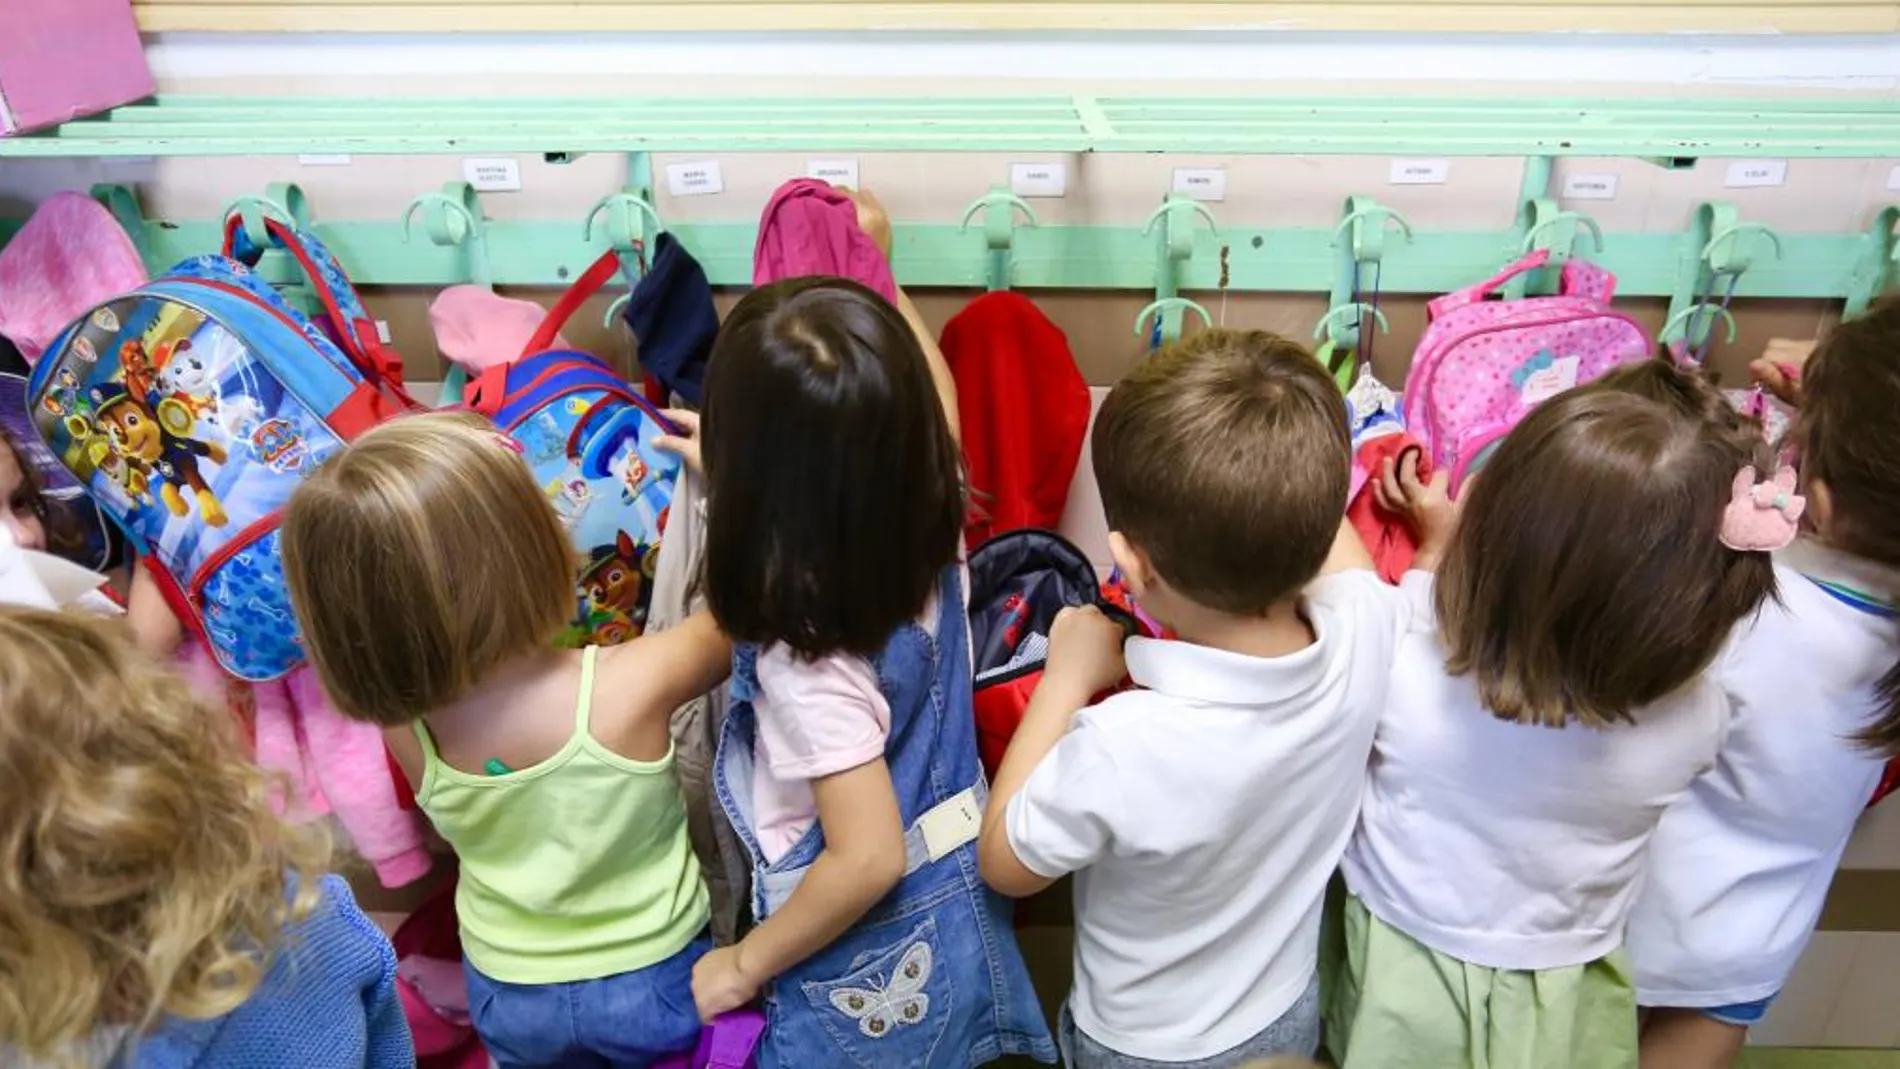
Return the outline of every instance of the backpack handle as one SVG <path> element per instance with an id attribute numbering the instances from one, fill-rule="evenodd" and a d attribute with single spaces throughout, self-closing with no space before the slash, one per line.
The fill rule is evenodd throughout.
<path id="1" fill-rule="evenodd" d="M 619 258 L 616 252 L 609 250 L 593 263 L 565 292 L 529 340 L 521 355 L 527 357 L 549 349 L 560 330 L 585 301 L 597 293 L 619 271 Z"/>
<path id="2" fill-rule="evenodd" d="M 405 398 L 400 358 L 381 341 L 376 324 L 362 304 L 342 268 L 327 248 L 303 231 L 267 215 L 263 221 L 273 246 L 291 255 L 318 296 L 333 327 L 342 348 L 361 372 Z M 237 214 L 226 219 L 223 255 L 254 268 L 266 250 L 252 243 Z"/>
<path id="3" fill-rule="evenodd" d="M 1454 310 L 1485 300 L 1518 275 L 1549 266 L 1550 252 L 1549 248 L 1539 248 L 1523 256 L 1487 280 L 1437 298 L 1428 303 L 1429 318 L 1435 320 Z M 1584 298 L 1606 305 L 1614 297 L 1615 276 L 1599 266 L 1573 256 L 1565 262 L 1561 271 L 1559 295 Z"/>

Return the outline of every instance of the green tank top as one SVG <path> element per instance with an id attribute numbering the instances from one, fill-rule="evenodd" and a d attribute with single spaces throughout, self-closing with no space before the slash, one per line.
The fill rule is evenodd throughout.
<path id="1" fill-rule="evenodd" d="M 589 727 L 597 648 L 585 649 L 573 735 L 560 751 L 535 766 L 499 775 L 472 775 L 443 763 L 425 724 L 415 723 L 426 765 L 416 801 L 460 858 L 457 910 L 466 957 L 485 976 L 511 984 L 550 984 L 596 979 L 653 965 L 681 950 L 709 923 L 708 895 L 691 845 L 672 749 L 659 761 L 641 762 L 615 754 L 592 737 Z"/>

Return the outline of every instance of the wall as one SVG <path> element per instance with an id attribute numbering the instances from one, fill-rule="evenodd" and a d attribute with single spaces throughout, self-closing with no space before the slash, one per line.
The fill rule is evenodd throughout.
<path id="1" fill-rule="evenodd" d="M 1143 92 L 1740 95 L 1834 93 L 1900 97 L 1900 38 L 1330 35 L 1233 32 L 1117 35 L 675 35 L 520 38 L 160 36 L 150 54 L 164 90 L 227 94 L 482 94 L 639 95 L 802 92 L 893 93 L 1091 92 L 1138 86 Z M 1069 158 L 1070 196 L 1036 205 L 1048 223 L 1139 223 L 1166 189 L 1173 166 L 1213 162 L 1229 167 L 1229 199 L 1214 208 L 1221 218 L 1248 225 L 1325 225 L 1348 192 L 1368 193 L 1405 212 L 1417 227 L 1508 227 L 1515 212 L 1519 160 L 1456 160 L 1444 187 L 1387 187 L 1384 159 L 1261 157 L 1218 160 L 1094 156 Z M 1900 990 L 1900 858 L 1900 802 L 1862 829 L 1814 950 L 1758 1040 L 1792 1044 L 1900 1045 L 1900 1027 L 1876 993 Z M 17 215 L 47 191 L 99 181 L 137 182 L 153 217 L 214 218 L 232 198 L 287 178 L 302 183 L 320 220 L 396 219 L 410 196 L 461 176 L 455 156 L 355 160 L 350 167 L 304 166 L 294 159 L 0 162 L 0 217 Z M 1637 161 L 1566 161 L 1558 169 L 1620 174 L 1618 200 L 1567 205 L 1589 211 L 1610 231 L 1679 230 L 1700 200 L 1728 195 L 1749 218 L 1791 231 L 1862 230 L 1879 204 L 1900 199 L 1885 186 L 1896 160 L 1794 162 L 1785 188 L 1725 191 L 1719 163 L 1675 173 Z M 862 182 L 880 191 L 898 220 L 954 221 L 970 200 L 1007 177 L 1008 163 L 1046 156 L 860 156 Z M 1047 292 L 1034 295 L 1064 331 L 1098 397 L 1141 352 L 1130 328 L 1146 294 Z M 595 155 L 561 167 L 523 157 L 524 192 L 485 196 L 485 210 L 495 218 L 580 219 L 598 196 L 622 184 L 624 161 Z M 722 157 L 728 192 L 716 197 L 659 200 L 661 214 L 671 220 L 753 218 L 776 182 L 803 171 L 805 156 Z M 1715 363 L 1733 375 L 1770 335 L 1812 336 L 1834 319 L 1834 308 L 1821 302 L 1752 302 L 1738 308 L 1742 337 L 1715 350 Z M 1318 295 L 1195 294 L 1227 322 L 1305 336 L 1324 308 Z M 425 314 L 429 294 L 386 291 L 370 295 L 418 379 L 440 372 Z M 1052 992 L 1066 986 L 1067 939 L 1061 902 L 1042 903 L 1026 939 Z M 1398 381 L 1423 321 L 1421 299 L 1387 297 L 1393 335 L 1378 340 L 1374 361 L 1387 381 Z M 600 326 L 602 299 L 577 315 L 572 338 L 631 367 L 630 343 Z M 1066 526 L 1100 558 L 1102 534 L 1085 465 Z M 941 291 L 918 295 L 925 317 L 939 327 L 971 294 Z M 1655 329 L 1663 315 L 1660 301 L 1630 301 L 1627 308 Z"/>

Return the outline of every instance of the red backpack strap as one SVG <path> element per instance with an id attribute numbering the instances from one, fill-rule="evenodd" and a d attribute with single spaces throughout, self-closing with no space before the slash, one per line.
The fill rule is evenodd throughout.
<path id="1" fill-rule="evenodd" d="M 553 348 L 554 339 L 566 322 L 582 304 L 600 290 L 619 270 L 619 256 L 610 250 L 597 259 L 565 292 L 528 342 L 521 355 L 527 357 Z"/>

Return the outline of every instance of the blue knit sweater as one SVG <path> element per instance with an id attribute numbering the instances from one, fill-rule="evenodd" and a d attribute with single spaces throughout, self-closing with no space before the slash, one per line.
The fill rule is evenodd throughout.
<path id="1" fill-rule="evenodd" d="M 322 901 L 305 921 L 287 932 L 270 970 L 255 994 L 231 1013 L 210 1021 L 168 1020 L 138 1042 L 130 1064 L 139 1069 L 413 1069 L 416 1063 L 409 1031 L 396 990 L 396 957 L 387 937 L 357 906 L 346 884 L 334 875 L 322 878 Z"/>

